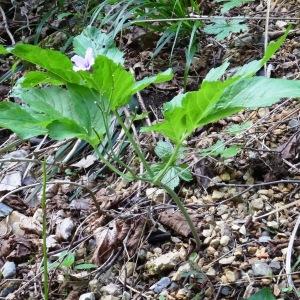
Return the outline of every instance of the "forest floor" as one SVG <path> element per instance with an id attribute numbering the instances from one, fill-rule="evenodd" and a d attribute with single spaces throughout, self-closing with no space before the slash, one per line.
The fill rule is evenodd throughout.
<path id="1" fill-rule="evenodd" d="M 202 243 L 201 249 L 196 250 L 188 225 L 170 198 L 161 190 L 154 191 L 151 187 L 137 182 L 129 183 L 117 178 L 97 162 L 90 148 L 85 144 L 74 141 L 56 142 L 44 137 L 23 141 L 7 130 L 0 129 L 0 238 L 0 266 L 2 273 L 11 272 L 12 276 L 0 279 L 0 299 L 42 299 L 42 267 L 40 190 L 41 166 L 38 162 L 26 162 L 26 159 L 42 160 L 45 156 L 53 160 L 48 170 L 49 184 L 47 188 L 47 206 L 49 258 L 53 263 L 49 272 L 50 299 L 77 299 L 84 294 L 80 299 L 187 299 L 246 299 L 263 287 L 270 287 L 276 299 L 298 299 L 290 285 L 300 288 L 300 272 L 299 267 L 300 241 L 298 236 L 300 197 L 300 102 L 286 99 L 279 104 L 254 111 L 245 111 L 198 130 L 187 143 L 188 154 L 185 160 L 191 166 L 194 180 L 188 183 L 181 182 L 178 194 L 184 202 L 198 230 Z M 219 43 L 209 35 L 202 35 L 199 53 L 193 59 L 187 90 L 195 90 L 210 68 L 218 66 L 228 58 L 232 68 L 261 57 L 264 49 L 266 5 L 264 1 L 255 1 L 229 12 L 233 16 L 244 15 L 254 18 L 248 20 L 249 32 L 235 35 Z M 43 1 L 15 1 L 1 4 L 7 20 L 0 26 L 0 42 L 11 44 L 7 26 L 16 41 L 32 42 L 38 40 L 45 47 L 59 48 L 66 45 L 69 35 L 76 34 L 86 25 L 81 14 L 75 14 L 83 8 L 70 3 L 68 9 L 74 16 L 68 21 L 54 19 L 58 12 L 51 13 L 51 7 Z M 123 34 L 117 41 L 120 48 L 125 51 L 127 67 L 132 69 L 138 79 L 167 68 L 171 47 L 165 47 L 154 60 L 150 58 L 158 38 L 136 28 Z M 171 82 L 151 87 L 141 95 L 152 121 L 160 117 L 162 104 L 177 94 L 183 85 L 184 61 L 184 50 L 178 45 L 175 50 L 172 65 L 176 75 Z M 294 27 L 283 46 L 269 64 L 270 76 L 300 79 L 300 24 L 293 20 Z M 272 6 L 269 24 L 269 39 L 273 40 L 283 34 L 287 17 L 300 18 L 299 0 L 291 1 L 278 1 Z M 11 74 L 12 61 L 1 58 L 0 99 L 7 98 L 13 84 L 23 71 L 20 66 Z M 226 146 L 237 145 L 242 149 L 235 157 L 201 156 L 201 151 L 220 141 Z M 140 143 L 149 153 L 149 160 L 155 162 L 154 145 L 149 135 L 139 134 Z M 122 158 L 137 168 L 140 164 L 132 155 L 132 150 L 128 146 L 122 153 Z M 90 190 L 107 214 L 99 216 L 91 199 Z M 245 131 L 233 133 L 234 125 L 243 124 Z M 13 162 L 16 157 L 24 161 Z"/>

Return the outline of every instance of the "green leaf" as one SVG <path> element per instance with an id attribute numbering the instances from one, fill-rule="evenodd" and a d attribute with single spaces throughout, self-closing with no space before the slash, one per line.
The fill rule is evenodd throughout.
<path id="1" fill-rule="evenodd" d="M 154 152 L 155 150 L 156 155 L 161 159 L 165 161 L 169 159 L 172 154 L 174 150 L 174 149 L 173 145 L 169 142 L 165 141 L 159 141 L 156 146 Z"/>
<path id="2" fill-rule="evenodd" d="M 34 45 L 24 44 L 17 44 L 11 51 L 13 54 L 23 60 L 30 62 L 39 66 L 56 75 L 58 78 L 67 82 L 76 83 L 80 83 L 81 79 L 78 73 L 73 71 L 73 65 L 71 61 L 67 56 L 60 52 L 55 50 L 43 49 L 39 47 Z"/>
<path id="3" fill-rule="evenodd" d="M 76 36 L 73 40 L 73 45 L 75 53 L 80 56 L 84 57 L 87 49 L 92 48 L 95 56 L 102 55 L 106 56 L 112 60 L 117 63 L 124 64 L 123 53 L 115 45 L 114 41 L 111 36 L 101 32 L 98 28 L 91 26 L 87 26 L 80 35 Z"/>
<path id="4" fill-rule="evenodd" d="M 251 127 L 253 123 L 250 121 L 248 121 L 241 124 L 233 124 L 227 127 L 226 132 L 227 132 L 232 135 L 237 135 L 243 132 Z"/>
<path id="5" fill-rule="evenodd" d="M 9 102 L 0 102 L 0 127 L 9 129 L 15 132 L 19 136 L 24 139 L 27 139 L 35 136 L 42 135 L 47 133 L 47 131 L 39 119 L 34 117 L 36 114 L 32 114 L 17 104 Z"/>
<path id="6" fill-rule="evenodd" d="M 68 253 L 68 254 L 63 260 L 61 264 L 62 267 L 68 268 L 70 267 L 74 264 L 75 260 L 75 255 L 72 253 Z"/>
<path id="7" fill-rule="evenodd" d="M 50 74 L 46 72 L 36 71 L 32 71 L 27 73 L 21 78 L 21 86 L 25 88 L 36 87 L 34 86 L 47 84 L 54 85 L 60 85 L 63 83 L 62 82 L 54 78 Z"/>
<path id="8" fill-rule="evenodd" d="M 222 154 L 225 149 L 225 145 L 223 141 L 219 140 L 216 143 L 211 146 L 204 149 L 200 150 L 200 155 L 205 156 L 217 156 Z"/>
<path id="9" fill-rule="evenodd" d="M 204 81 L 216 81 L 221 79 L 221 78 L 225 73 L 230 64 L 229 63 L 227 59 L 222 65 L 216 68 L 213 68 L 209 71 L 204 79 Z"/>
<path id="10" fill-rule="evenodd" d="M 247 299 L 249 300 L 276 300 L 276 299 L 270 289 L 271 288 L 263 288 L 255 294 L 251 296 L 251 297 Z"/>
<path id="11" fill-rule="evenodd" d="M 223 2 L 223 7 L 222 5 L 221 13 L 225 13 L 229 11 L 231 9 L 235 8 L 250 2 L 252 2 L 255 0 L 214 0 L 217 2 Z"/>
<path id="12" fill-rule="evenodd" d="M 217 40 L 222 40 L 226 38 L 232 33 L 237 33 L 247 31 L 248 28 L 246 24 L 242 23 L 244 21 L 235 19 L 231 20 L 221 19 L 213 19 L 212 21 L 213 23 L 208 25 L 204 28 L 204 32 L 208 34 L 213 34 Z"/>
<path id="13" fill-rule="evenodd" d="M 75 265 L 74 268 L 76 270 L 85 270 L 96 269 L 97 267 L 97 265 L 89 263 L 83 263 L 81 264 Z"/>
<path id="14" fill-rule="evenodd" d="M 167 69 L 167 70 L 158 74 L 154 76 L 149 77 L 145 77 L 145 78 L 135 83 L 132 89 L 131 93 L 132 95 L 139 91 L 140 91 L 152 84 L 157 84 L 165 82 L 170 80 L 173 78 L 173 74 L 172 69 Z"/>
<path id="15" fill-rule="evenodd" d="M 235 145 L 228 147 L 224 149 L 225 150 L 221 153 L 221 157 L 226 159 L 229 158 L 236 156 L 239 152 L 240 152 L 241 148 L 242 147 Z"/>
<path id="16" fill-rule="evenodd" d="M 226 81 L 222 82 L 205 82 L 199 91 L 190 92 L 176 96 L 173 100 L 165 104 L 163 113 L 165 118 L 162 122 L 142 129 L 143 132 L 155 131 L 160 133 L 167 137 L 176 144 L 180 143 L 200 125 L 202 120 L 209 115 L 214 108 L 216 103 L 223 93 L 227 86 L 231 84 L 231 81 Z"/>
<path id="17" fill-rule="evenodd" d="M 183 180 L 188 182 L 193 180 L 193 177 L 188 165 L 184 164 L 183 164 L 179 166 L 175 166 L 176 169 L 178 173 L 178 176 Z"/>
<path id="18" fill-rule="evenodd" d="M 0 55 L 8 54 L 9 53 L 6 48 L 2 45 L 0 43 Z"/>
<path id="19" fill-rule="evenodd" d="M 242 77 L 252 76 L 263 67 L 265 63 L 267 63 L 270 59 L 278 50 L 283 44 L 284 43 L 291 28 L 291 26 L 289 26 L 286 30 L 284 34 L 275 41 L 271 41 L 268 45 L 263 57 L 261 60 L 255 60 L 250 62 L 239 68 L 238 69 L 234 76 L 237 77 L 243 76 Z"/>
<path id="20" fill-rule="evenodd" d="M 85 140 L 93 145 L 99 144 L 99 137 L 102 137 L 105 132 L 104 117 L 109 117 L 109 113 L 104 116 L 96 103 L 101 103 L 101 97 L 97 92 L 81 86 L 69 84 L 67 89 L 56 87 L 49 87 L 41 89 L 35 88 L 29 90 L 25 90 L 20 94 L 20 98 L 28 105 L 27 111 L 33 115 L 42 117 L 40 123 L 44 128 L 43 133 L 48 132 L 51 137 L 58 140 L 76 137 Z M 10 129 L 18 133 L 12 125 Z"/>

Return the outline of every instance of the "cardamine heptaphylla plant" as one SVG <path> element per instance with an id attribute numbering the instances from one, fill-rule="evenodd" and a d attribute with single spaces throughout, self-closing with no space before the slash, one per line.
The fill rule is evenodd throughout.
<path id="1" fill-rule="evenodd" d="M 15 86 L 12 95 L 17 96 L 22 102 L 2 101 L 0 105 L 0 127 L 8 128 L 24 139 L 46 134 L 57 140 L 76 138 L 86 141 L 94 148 L 103 163 L 119 175 L 128 179 L 143 180 L 166 190 L 177 204 L 186 218 L 198 246 L 200 241 L 195 228 L 187 212 L 177 195 L 173 190 L 179 183 L 180 179 L 188 180 L 192 179 L 187 167 L 181 161 L 184 150 L 183 144 L 194 131 L 198 128 L 226 117 L 245 109 L 254 109 L 274 104 L 284 97 L 300 97 L 300 80 L 294 80 L 267 78 L 255 75 L 281 46 L 287 37 L 288 31 L 276 41 L 269 44 L 262 59 L 253 61 L 241 67 L 230 77 L 224 77 L 230 62 L 225 61 L 221 66 L 210 70 L 201 84 L 198 90 L 180 94 L 163 106 L 163 120 L 154 125 L 142 128 L 142 132 L 157 132 L 167 141 L 157 145 L 156 152 L 162 161 L 151 167 L 128 125 L 124 122 L 121 114 L 123 108 L 129 104 L 134 94 L 152 84 L 165 82 L 172 79 L 173 75 L 170 69 L 156 75 L 136 81 L 132 74 L 123 67 L 123 56 L 110 39 L 94 28 L 90 27 L 74 39 L 74 55 L 71 59 L 66 55 L 58 51 L 43 49 L 37 46 L 22 44 L 18 44 L 11 48 L 0 48 L 1 54 L 11 54 L 20 59 L 36 65 L 39 70 L 26 72 Z M 145 167 L 145 173 L 137 175 L 131 168 L 118 159 L 114 162 L 109 161 L 97 150 L 103 139 L 109 135 L 109 125 L 112 119 L 117 120 L 122 127 L 136 154 Z M 127 173 L 121 172 L 118 168 L 119 163 L 126 167 Z"/>

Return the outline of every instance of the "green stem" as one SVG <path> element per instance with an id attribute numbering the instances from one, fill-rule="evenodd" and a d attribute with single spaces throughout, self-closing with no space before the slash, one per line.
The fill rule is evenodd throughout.
<path id="1" fill-rule="evenodd" d="M 43 284 L 44 290 L 44 299 L 47 300 L 49 299 L 49 292 L 48 271 L 48 263 L 47 246 L 46 242 L 47 232 L 47 221 L 46 216 L 47 218 L 46 211 L 46 192 L 47 178 L 46 167 L 46 163 L 45 159 L 42 163 L 43 182 L 42 189 L 41 205 L 43 214 L 42 229 L 42 233 L 43 247 L 42 245 L 43 251 L 43 264 L 44 268 L 43 270 L 44 280 Z"/>
<path id="2" fill-rule="evenodd" d="M 187 210 L 182 202 L 176 193 L 170 188 L 168 186 L 161 183 L 158 183 L 157 185 L 165 190 L 172 198 L 178 207 L 185 218 L 191 230 L 191 231 L 196 243 L 196 247 L 198 251 L 199 250 L 202 244 L 197 232 L 196 228 Z"/>
<path id="3" fill-rule="evenodd" d="M 136 153 L 142 162 L 146 170 L 149 174 L 151 176 L 153 176 L 153 173 L 142 152 L 139 146 L 135 141 L 133 137 L 129 131 L 127 127 L 123 121 L 121 117 L 117 111 L 114 111 L 114 113 L 118 121 L 125 133 L 129 141 L 132 145 Z"/>
<path id="4" fill-rule="evenodd" d="M 154 180 L 154 184 L 160 183 L 165 174 L 173 163 L 176 161 L 178 154 L 179 151 L 181 146 L 181 143 L 178 143 L 175 148 L 171 156 L 166 164 L 162 170 L 155 176 Z"/>

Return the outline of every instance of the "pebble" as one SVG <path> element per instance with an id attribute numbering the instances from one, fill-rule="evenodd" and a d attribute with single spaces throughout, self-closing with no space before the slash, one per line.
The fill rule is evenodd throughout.
<path id="1" fill-rule="evenodd" d="M 108 295 L 119 296 L 121 291 L 120 287 L 117 285 L 113 283 L 109 283 L 108 285 L 103 286 L 100 290 L 101 294 L 104 295 Z"/>
<path id="2" fill-rule="evenodd" d="M 272 270 L 270 266 L 266 263 L 265 262 L 257 261 L 252 265 L 252 269 L 254 276 L 271 276 L 272 274 Z"/>
<path id="3" fill-rule="evenodd" d="M 287 25 L 288 24 L 284 21 L 280 20 L 277 20 L 275 24 L 277 28 L 282 29 L 286 27 Z"/>
<path id="4" fill-rule="evenodd" d="M 251 204 L 252 208 L 256 210 L 262 210 L 264 206 L 264 201 L 260 198 L 258 198 L 253 200 L 252 199 Z"/>
<path id="5" fill-rule="evenodd" d="M 222 236 L 220 240 L 220 244 L 223 246 L 227 246 L 230 240 L 230 237 L 225 235 L 223 236 Z"/>
<path id="6" fill-rule="evenodd" d="M 86 293 L 81 295 L 79 298 L 79 300 L 95 300 L 95 294 L 91 292 L 90 293 Z"/>
<path id="7" fill-rule="evenodd" d="M 239 231 L 242 235 L 246 235 L 247 234 L 245 225 L 241 226 L 241 228 L 239 230 Z"/>
<path id="8" fill-rule="evenodd" d="M 262 243 L 268 243 L 271 239 L 271 237 L 269 236 L 263 236 L 259 237 L 259 242 Z"/>
<path id="9" fill-rule="evenodd" d="M 269 109 L 267 108 L 261 108 L 259 109 L 258 109 L 257 113 L 260 118 L 262 118 L 266 116 L 269 112 Z"/>
<path id="10" fill-rule="evenodd" d="M 181 253 L 179 252 L 169 252 L 147 262 L 145 265 L 146 270 L 148 271 L 150 275 L 154 275 L 159 274 L 163 271 L 167 270 L 171 270 L 175 268 L 175 267 L 181 260 Z"/>
<path id="11" fill-rule="evenodd" d="M 66 218 L 62 220 L 62 222 L 57 225 L 56 231 L 56 235 L 58 239 L 67 240 L 72 236 L 72 233 L 75 227 L 75 225 L 72 219 L 70 218 Z"/>
<path id="12" fill-rule="evenodd" d="M 171 284 L 171 279 L 168 277 L 164 277 L 160 279 L 160 280 L 150 287 L 150 290 L 153 290 L 156 294 L 160 293 L 165 289 Z"/>
<path id="13" fill-rule="evenodd" d="M 227 280 L 228 281 L 226 282 L 233 283 L 238 279 L 237 274 L 236 272 L 230 270 L 226 270 L 225 272 L 225 276 Z"/>
<path id="14" fill-rule="evenodd" d="M 219 260 L 219 264 L 224 265 L 228 265 L 233 263 L 235 259 L 235 257 L 233 256 L 229 257 L 225 257 Z"/>
<path id="15" fill-rule="evenodd" d="M 270 266 L 272 270 L 277 271 L 281 270 L 281 266 L 280 262 L 276 260 L 272 260 L 269 265 Z"/>
<path id="16" fill-rule="evenodd" d="M 120 297 L 116 297 L 111 295 L 106 295 L 104 296 L 103 296 L 99 299 L 102 300 L 120 300 L 121 298 Z"/>
<path id="17" fill-rule="evenodd" d="M 123 282 L 127 278 L 133 275 L 134 270 L 135 266 L 135 264 L 136 263 L 128 261 L 130 262 L 128 262 L 122 267 L 120 275 L 120 278 Z"/>
<path id="18" fill-rule="evenodd" d="M 216 270 L 214 268 L 210 267 L 206 273 L 207 276 L 212 276 L 212 277 L 216 276 Z"/>
<path id="19" fill-rule="evenodd" d="M 1 272 L 4 279 L 11 278 L 15 277 L 16 273 L 16 266 L 14 262 L 6 261 L 2 268 L 1 267 Z"/>
<path id="20" fill-rule="evenodd" d="M 216 239 L 211 240 L 210 245 L 211 246 L 215 248 L 217 248 L 220 244 L 220 239 L 218 238 L 214 238 Z"/>
<path id="21" fill-rule="evenodd" d="M 223 198 L 224 198 L 225 194 L 225 193 L 215 190 L 214 189 L 212 196 L 212 200 L 219 200 Z"/>
<path id="22" fill-rule="evenodd" d="M 279 227 L 279 226 L 278 222 L 274 221 L 269 221 L 268 223 L 267 221 L 267 226 L 274 229 L 278 229 Z"/>
<path id="23" fill-rule="evenodd" d="M 166 199 L 166 192 L 162 189 L 152 188 L 148 188 L 146 191 L 146 195 L 150 201 L 151 200 L 152 200 L 157 203 L 164 203 Z"/>

